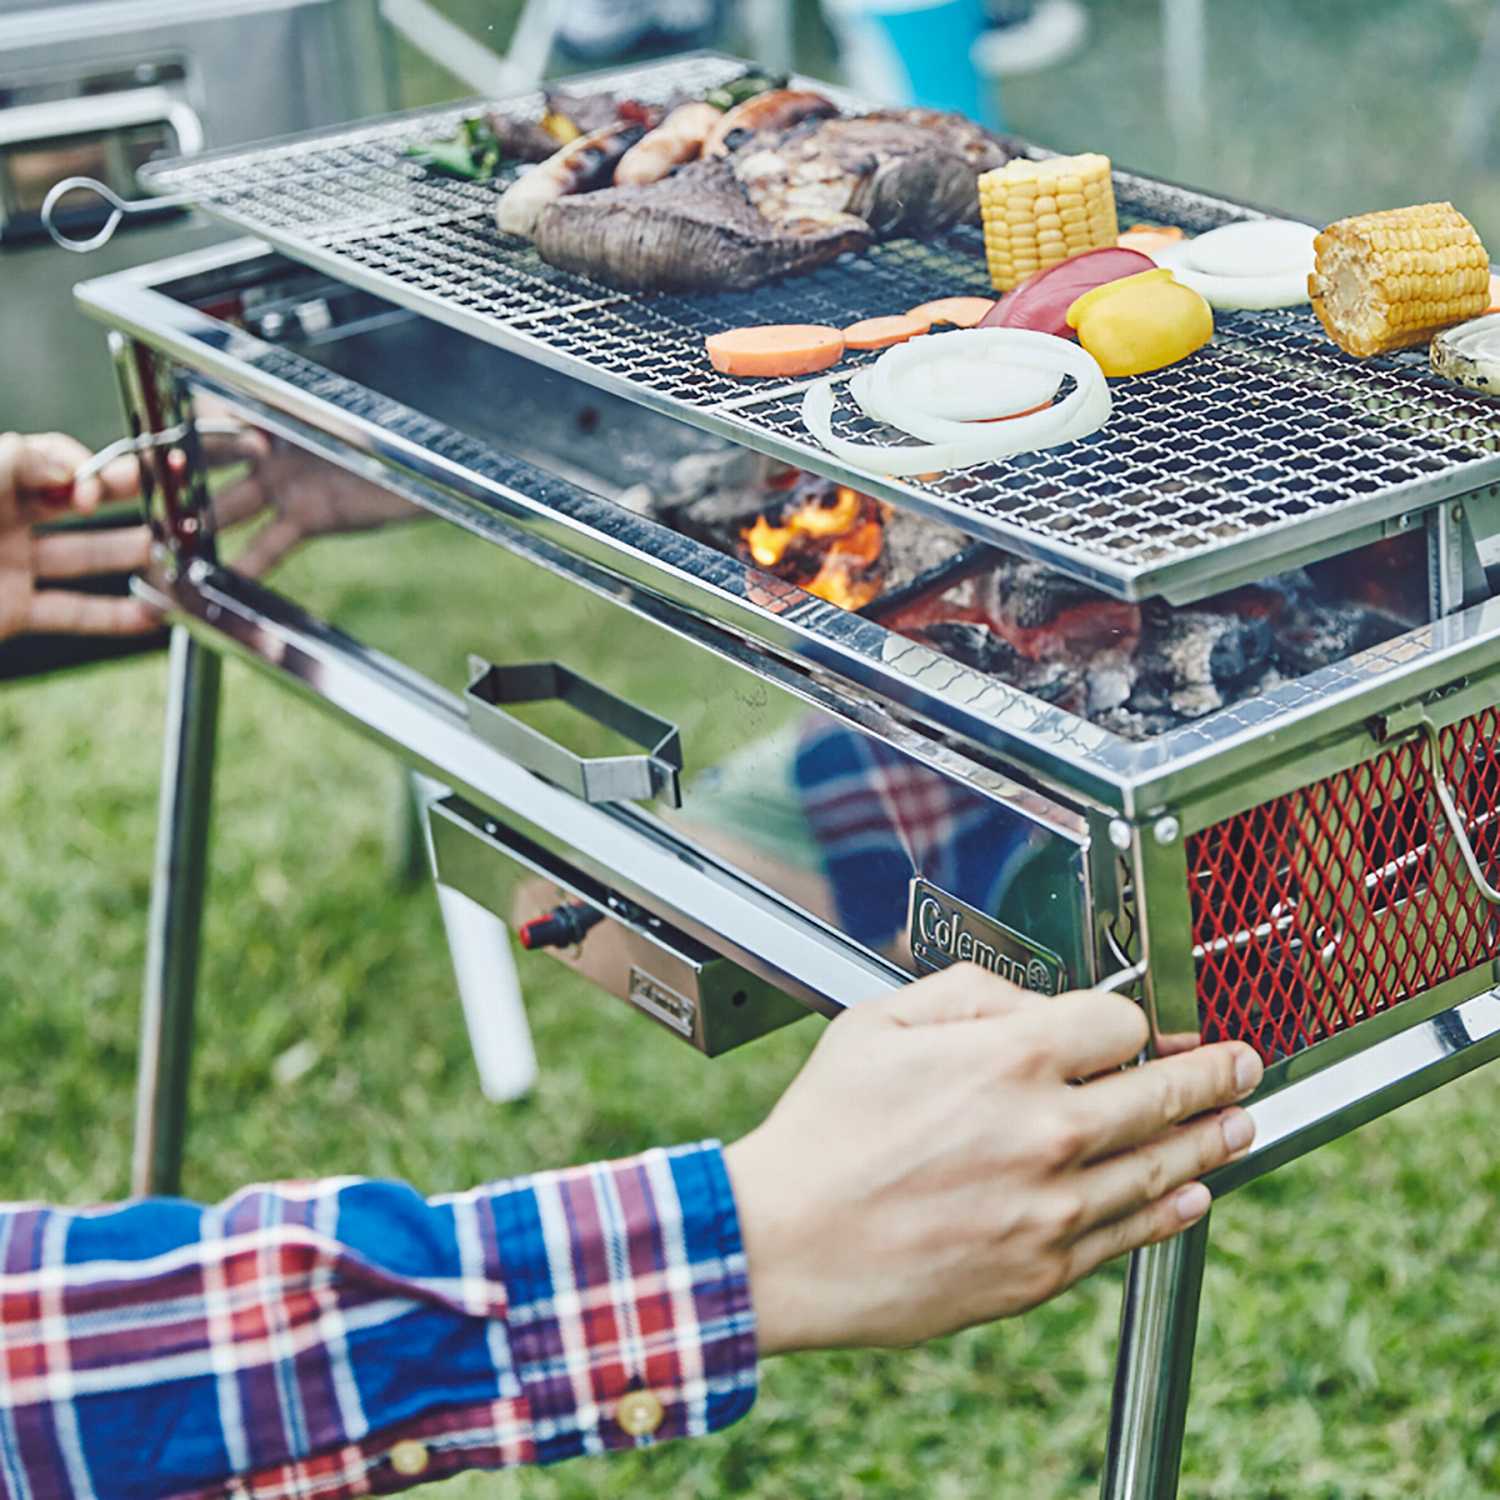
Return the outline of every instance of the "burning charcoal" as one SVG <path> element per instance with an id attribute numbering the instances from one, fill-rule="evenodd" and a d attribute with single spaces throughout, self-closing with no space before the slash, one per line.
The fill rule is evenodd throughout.
<path id="1" fill-rule="evenodd" d="M 967 621 L 949 620 L 934 623 L 912 633 L 954 661 L 977 670 L 998 675 L 1004 665 L 991 666 L 1001 649 L 1005 652 L 1008 664 L 1015 657 L 1012 649 L 986 625 Z"/>
<path id="2" fill-rule="evenodd" d="M 887 590 L 894 590 L 902 587 L 957 555 L 969 545 L 969 539 L 957 529 L 901 509 L 893 509 L 888 517 L 886 527 Z"/>
<path id="3" fill-rule="evenodd" d="M 1107 600 L 1107 596 L 1034 562 L 1010 560 L 999 566 L 991 577 L 992 593 L 988 603 L 989 612 L 995 620 L 1020 630 L 1034 629 L 1046 625 L 1066 610 Z"/>
<path id="4" fill-rule="evenodd" d="M 1130 699 L 1137 677 L 1137 668 L 1131 653 L 1123 651 L 1102 652 L 1089 660 L 1083 667 L 1088 706 L 1087 711 L 1089 717 L 1097 720 L 1098 716 L 1122 706 Z"/>
<path id="5" fill-rule="evenodd" d="M 1317 605 L 1300 615 L 1278 632 L 1274 648 L 1274 661 L 1288 676 L 1299 677 L 1330 665 L 1350 655 L 1380 643 L 1401 632 L 1406 626 L 1393 616 L 1361 604 Z"/>
<path id="6" fill-rule="evenodd" d="M 1231 686 L 1263 667 L 1270 655 L 1272 632 L 1265 619 L 1242 619 L 1201 610 L 1175 610 L 1164 625 L 1152 629 L 1142 649 L 1149 658 L 1147 669 L 1162 679 L 1169 688 L 1186 688 L 1201 685 Z"/>

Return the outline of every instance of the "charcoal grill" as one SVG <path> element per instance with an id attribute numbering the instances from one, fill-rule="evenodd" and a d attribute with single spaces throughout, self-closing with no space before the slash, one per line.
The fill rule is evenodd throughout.
<path id="1" fill-rule="evenodd" d="M 1226 315 L 1212 347 L 1183 365 L 1121 385 L 1108 428 L 1066 449 L 916 484 L 845 471 L 800 433 L 798 382 L 766 390 L 714 374 L 701 355 L 703 333 L 746 321 L 850 321 L 986 285 L 976 236 L 893 242 L 753 294 L 629 296 L 552 269 L 491 227 L 495 188 L 429 181 L 400 154 L 406 143 L 453 127 L 453 108 L 152 169 L 152 190 L 186 196 L 258 238 L 83 285 L 80 304 L 107 326 L 134 432 L 189 425 L 179 464 L 153 451 L 148 504 L 163 546 L 141 589 L 177 627 L 148 992 L 147 1062 L 168 1119 L 181 1116 L 221 654 L 237 655 L 374 737 L 451 791 L 430 813 L 436 875 L 512 924 L 546 915 L 573 946 L 554 953 L 708 1053 L 722 1051 L 812 1008 L 829 1015 L 931 968 L 971 958 L 1045 992 L 1087 983 L 1138 987 L 1154 1032 L 1245 1038 L 1267 1059 L 1254 1152 L 1213 1184 L 1233 1188 L 1500 1054 L 1500 603 L 1490 588 L 1500 526 L 1500 428 L 1493 403 L 1434 380 L 1414 355 L 1348 362 L 1304 311 Z M 742 444 L 871 492 L 1125 600 L 1196 601 L 1248 579 L 1406 536 L 1426 562 L 1427 621 L 1369 649 L 1138 742 L 1120 736 L 614 502 L 658 455 Z M 437 615 L 474 622 L 464 651 L 434 658 L 431 640 L 344 633 L 333 596 L 273 594 L 220 562 L 193 416 L 204 399 L 436 516 L 457 577 L 483 577 L 472 589 L 423 579 Z M 1207 1225 L 1132 1259 L 1103 1494 L 1116 1498 L 1175 1494 Z M 1123 215 L 1204 229 L 1256 210 L 1123 172 L 1115 182 Z M 502 602 L 539 575 L 576 633 L 546 635 L 560 660 L 521 666 Z M 733 64 L 700 57 L 597 81 L 643 97 L 719 80 Z M 555 691 L 587 720 L 572 742 L 518 719 L 519 703 Z M 362 553 L 370 570 L 411 590 L 400 545 Z M 180 1140 L 148 1138 L 142 1159 L 170 1172 Z M 680 687 L 670 703 L 650 701 L 665 673 Z"/>

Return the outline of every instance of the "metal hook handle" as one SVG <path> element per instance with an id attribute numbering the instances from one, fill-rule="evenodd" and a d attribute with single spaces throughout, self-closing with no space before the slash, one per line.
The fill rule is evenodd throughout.
<path id="1" fill-rule="evenodd" d="M 41 220 L 52 240 L 61 248 L 77 253 L 89 253 L 109 243 L 125 217 L 130 214 L 155 212 L 163 209 L 188 206 L 192 200 L 184 196 L 155 198 L 137 201 L 125 201 L 106 184 L 90 177 L 76 176 L 61 180 L 50 189 L 43 202 L 40 214 Z M 91 192 L 110 205 L 111 211 L 101 229 L 88 239 L 77 239 L 65 234 L 56 224 L 54 216 L 58 204 L 68 193 L 80 190 Z"/>
<path id="2" fill-rule="evenodd" d="M 1500 891 L 1490 884 L 1480 865 L 1467 832 L 1464 819 L 1449 788 L 1442 769 L 1440 733 L 1436 725 L 1424 714 L 1417 724 L 1423 733 L 1434 790 L 1446 819 L 1450 833 L 1473 884 L 1487 903 L 1500 907 Z"/>

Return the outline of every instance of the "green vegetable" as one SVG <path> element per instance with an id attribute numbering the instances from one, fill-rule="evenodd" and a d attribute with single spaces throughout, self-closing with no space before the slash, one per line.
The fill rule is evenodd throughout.
<path id="1" fill-rule="evenodd" d="M 503 154 L 501 144 L 489 122 L 483 116 L 463 119 L 457 135 L 447 139 L 414 143 L 403 152 L 428 171 L 470 181 L 485 181 L 494 177 L 502 164 Z"/>
<path id="2" fill-rule="evenodd" d="M 764 73 L 752 70 L 738 78 L 708 91 L 704 96 L 705 102 L 721 110 L 726 111 L 762 93 L 786 87 L 789 81 L 788 75 Z"/>

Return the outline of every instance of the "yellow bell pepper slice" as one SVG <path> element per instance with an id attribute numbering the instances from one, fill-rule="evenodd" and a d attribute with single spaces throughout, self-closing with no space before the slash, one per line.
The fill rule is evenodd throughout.
<path id="1" fill-rule="evenodd" d="M 1178 361 L 1210 341 L 1214 330 L 1212 310 L 1203 296 L 1177 282 L 1168 268 L 1158 268 L 1097 286 L 1076 299 L 1067 309 L 1066 323 L 1077 331 L 1081 345 L 1097 359 L 1106 377 L 1117 378 L 1153 371 Z"/>

